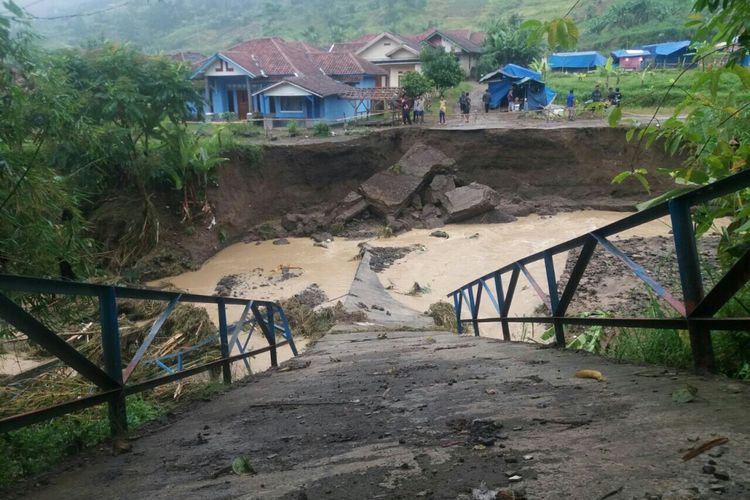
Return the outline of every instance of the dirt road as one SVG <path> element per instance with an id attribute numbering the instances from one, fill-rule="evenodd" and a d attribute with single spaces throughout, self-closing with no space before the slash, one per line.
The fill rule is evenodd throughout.
<path id="1" fill-rule="evenodd" d="M 101 451 L 77 458 L 25 493 L 29 499 L 100 498 L 105 490 L 108 498 L 246 498 L 327 499 L 404 498 L 469 499 L 483 481 L 490 490 L 512 487 L 531 499 L 656 499 L 747 498 L 750 494 L 750 437 L 747 422 L 750 386 L 716 377 L 705 378 L 653 368 L 614 363 L 594 356 L 444 333 L 390 332 L 385 339 L 371 333 L 329 335 L 292 363 L 298 369 L 262 374 L 177 418 L 133 443 L 133 452 L 115 457 Z M 687 450 L 717 437 L 728 437 L 728 443 L 686 462 L 681 458 Z M 696 401 L 676 404 L 670 394 L 688 384 L 697 389 Z M 229 465 L 237 457 L 245 455 L 256 474 L 232 474 Z M 609 381 L 574 378 L 577 369 L 599 369 Z"/>

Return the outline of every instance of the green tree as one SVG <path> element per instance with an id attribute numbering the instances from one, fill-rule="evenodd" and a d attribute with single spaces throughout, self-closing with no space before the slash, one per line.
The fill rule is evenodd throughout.
<path id="1" fill-rule="evenodd" d="M 20 8 L 10 0 L 2 3 L 9 14 L 0 14 L 0 136 L 0 272 L 49 276 L 69 277 L 84 270 L 95 250 L 91 240 L 85 237 L 85 223 L 80 210 L 81 197 L 70 190 L 70 178 L 60 175 L 49 165 L 48 157 L 66 144 L 65 140 L 77 136 L 86 123 L 81 118 L 76 93 L 71 87 L 67 75 L 50 65 L 34 45 L 35 37 L 28 29 L 28 19 Z"/>
<path id="2" fill-rule="evenodd" d="M 484 51 L 478 65 L 480 74 L 485 74 L 495 70 L 506 64 L 511 63 L 527 66 L 535 59 L 542 56 L 542 49 L 538 41 L 532 40 L 530 32 L 521 28 L 521 20 L 515 16 L 508 19 L 497 19 L 489 26 L 483 47 Z"/>
<path id="3" fill-rule="evenodd" d="M 447 52 L 441 48 L 431 47 L 426 47 L 421 51 L 420 58 L 423 74 L 433 82 L 439 93 L 441 93 L 445 90 L 456 86 L 465 78 L 465 74 L 460 66 L 455 54 L 451 52 Z"/>
<path id="4" fill-rule="evenodd" d="M 720 2 L 712 0 L 697 0 L 694 5 L 696 17 L 689 25 L 697 30 L 695 38 L 697 47 L 696 62 L 713 56 L 718 42 L 736 43 L 736 50 L 732 53 L 726 66 L 710 67 L 700 71 L 692 87 L 668 119 L 657 123 L 655 116 L 645 124 L 632 121 L 628 137 L 647 147 L 659 139 L 670 153 L 683 155 L 687 158 L 681 167 L 664 171 L 674 178 L 679 187 L 653 201 L 661 201 L 681 193 L 685 189 L 710 183 L 747 168 L 750 157 L 750 70 L 735 64 L 750 50 L 750 5 L 743 1 L 731 0 Z M 750 193 L 746 190 L 701 208 L 695 212 L 698 233 L 702 233 L 711 228 L 715 219 L 729 216 L 733 221 L 721 232 L 720 255 L 727 264 L 750 247 Z M 617 176 L 614 181 L 619 183 L 631 178 L 645 179 L 646 171 L 634 164 L 631 169 Z M 735 80 L 743 91 L 720 94 L 718 89 L 729 80 Z M 610 122 L 615 125 L 620 119 L 619 112 Z M 674 84 L 689 70 L 685 68 Z"/>
<path id="5" fill-rule="evenodd" d="M 410 98 L 414 98 L 427 93 L 433 88 L 434 84 L 431 80 L 421 73 L 416 71 L 409 71 L 402 75 L 400 81 L 401 87 L 406 95 Z"/>

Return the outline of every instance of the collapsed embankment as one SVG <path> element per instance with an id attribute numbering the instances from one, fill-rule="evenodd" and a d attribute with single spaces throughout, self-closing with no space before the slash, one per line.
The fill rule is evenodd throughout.
<path id="1" fill-rule="evenodd" d="M 202 262 L 228 243 L 243 239 L 283 236 L 278 230 L 256 231 L 265 222 L 276 222 L 286 213 L 324 212 L 374 174 L 391 166 L 415 143 L 420 142 L 438 149 L 456 161 L 457 177 L 467 182 L 478 182 L 492 187 L 511 203 L 526 203 L 534 213 L 549 214 L 564 210 L 588 208 L 626 210 L 646 197 L 638 183 L 611 184 L 611 179 L 618 173 L 633 166 L 651 168 L 678 164 L 678 160 L 668 157 L 659 146 L 640 151 L 636 144 L 627 142 L 623 130 L 606 128 L 529 129 L 517 130 L 441 130 L 404 128 L 387 130 L 348 140 L 295 145 L 264 145 L 259 159 L 247 160 L 241 155 L 231 155 L 230 160 L 217 169 L 217 186 L 210 189 L 207 196 L 211 210 L 186 231 L 174 207 L 159 206 L 162 229 L 159 248 L 141 263 L 142 274 L 153 279 Z M 668 188 L 670 180 L 663 176 L 653 178 L 653 190 L 658 193 Z"/>

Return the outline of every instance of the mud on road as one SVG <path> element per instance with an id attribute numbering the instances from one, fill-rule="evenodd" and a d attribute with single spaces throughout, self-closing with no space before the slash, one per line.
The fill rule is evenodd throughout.
<path id="1" fill-rule="evenodd" d="M 596 356 L 436 332 L 390 332 L 328 335 L 287 367 L 255 377 L 132 442 L 133 452 L 114 457 L 100 451 L 77 457 L 23 493 L 30 499 L 98 498 L 104 490 L 110 498 L 227 498 L 342 499 L 365 498 L 402 499 L 470 499 L 483 482 L 490 491 L 512 489 L 516 498 L 543 499 L 650 499 L 747 498 L 750 493 L 750 437 L 747 422 L 750 400 L 749 385 L 714 377 L 703 378 L 656 368 L 615 363 Z M 728 437 L 728 443 L 688 461 L 681 460 L 686 451 L 718 437 Z M 670 394 L 688 384 L 697 389 L 696 400 L 686 404 L 675 403 Z M 582 368 L 601 370 L 608 381 L 575 378 L 573 373 Z M 237 474 L 230 471 L 234 458 L 245 456 L 254 472 Z"/>

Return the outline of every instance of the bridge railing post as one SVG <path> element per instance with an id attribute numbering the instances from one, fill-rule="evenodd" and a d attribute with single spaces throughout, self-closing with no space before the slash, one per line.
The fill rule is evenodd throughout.
<path id="1" fill-rule="evenodd" d="M 463 294 L 460 290 L 454 293 L 454 307 L 457 323 L 457 332 L 459 335 L 463 333 L 463 327 L 461 315 L 462 312 Z"/>
<path id="2" fill-rule="evenodd" d="M 278 367 L 278 360 L 276 340 L 276 331 L 274 318 L 275 314 L 274 306 L 270 304 L 266 306 L 267 310 L 267 323 L 268 327 L 269 343 L 271 346 L 270 356 L 271 360 L 271 367 Z"/>
<path id="3" fill-rule="evenodd" d="M 703 285 L 695 235 L 691 215 L 689 201 L 677 198 L 669 201 L 668 205 L 672 224 L 673 235 L 683 295 L 686 317 L 689 319 L 696 307 L 702 300 L 704 296 Z M 688 322 L 688 329 L 693 357 L 694 369 L 699 372 L 715 372 L 716 368 L 713 350 L 710 327 L 693 322 Z"/>
<path id="4" fill-rule="evenodd" d="M 225 360 L 222 364 L 223 383 L 232 384 L 231 365 L 227 359 L 230 353 L 230 348 L 228 340 L 228 330 L 226 314 L 226 305 L 224 299 L 219 299 L 218 304 L 218 310 L 219 332 L 221 357 Z"/>
<path id="5" fill-rule="evenodd" d="M 102 290 L 99 294 L 99 302 L 100 318 L 102 329 L 102 341 L 104 367 L 107 374 L 114 379 L 121 389 L 108 400 L 108 412 L 111 431 L 112 435 L 121 435 L 127 432 L 127 422 L 126 399 L 122 375 L 121 347 L 117 314 L 117 301 L 114 287 L 109 287 Z"/>
<path id="6" fill-rule="evenodd" d="M 557 280 L 554 268 L 553 255 L 549 252 L 544 252 L 544 259 L 550 302 L 550 312 L 551 316 L 556 317 L 559 312 L 559 295 L 557 285 Z M 564 326 L 558 318 L 553 321 L 557 346 L 563 348 L 566 346 Z"/>

